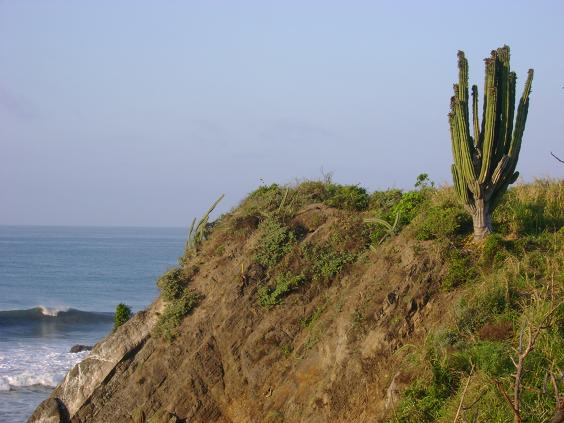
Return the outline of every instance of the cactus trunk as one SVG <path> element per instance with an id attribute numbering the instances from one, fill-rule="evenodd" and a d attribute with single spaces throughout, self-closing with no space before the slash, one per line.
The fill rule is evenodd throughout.
<path id="1" fill-rule="evenodd" d="M 476 239 L 481 239 L 485 237 L 489 234 L 493 232 L 491 221 L 491 216 L 489 204 L 482 199 L 476 201 L 475 210 L 472 214 L 474 235 Z"/>
<path id="2" fill-rule="evenodd" d="M 510 71 L 509 61 L 510 57 L 508 45 L 492 51 L 490 58 L 485 59 L 485 81 L 482 118 L 481 123 L 478 115 L 478 86 L 472 86 L 472 106 L 473 118 L 470 122 L 468 92 L 468 63 L 463 52 L 458 51 L 459 83 L 454 85 L 454 95 L 451 99 L 451 110 L 449 118 L 454 163 L 452 169 L 455 190 L 460 200 L 473 218 L 475 239 L 482 239 L 493 231 L 491 220 L 491 214 L 510 184 L 517 180 L 518 174 L 515 170 L 519 154 L 528 111 L 530 93 L 534 70 L 529 70 L 523 93 L 517 109 L 517 115 L 514 120 L 516 74 Z"/>

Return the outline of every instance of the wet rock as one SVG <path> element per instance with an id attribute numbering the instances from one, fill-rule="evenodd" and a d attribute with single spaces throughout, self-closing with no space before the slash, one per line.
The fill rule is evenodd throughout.
<path id="1" fill-rule="evenodd" d="M 51 397 L 41 403 L 29 419 L 27 423 L 70 423 L 68 411 L 63 403 L 59 398 Z"/>
<path id="2" fill-rule="evenodd" d="M 71 353 L 78 353 L 84 351 L 91 351 L 93 347 L 91 346 L 84 345 L 80 344 L 75 344 L 77 345 L 72 346 L 69 351 Z"/>

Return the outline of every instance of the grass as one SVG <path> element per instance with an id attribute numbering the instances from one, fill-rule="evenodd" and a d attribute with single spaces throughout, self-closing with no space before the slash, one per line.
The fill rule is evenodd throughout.
<path id="1" fill-rule="evenodd" d="M 413 241 L 422 252 L 435 251 L 440 258 L 442 280 L 431 288 L 450 302 L 443 321 L 432 328 L 423 345 L 396 353 L 413 365 L 410 369 L 412 381 L 404 391 L 390 422 L 452 422 L 460 404 L 464 405 L 459 420 L 497 422 L 512 421 L 513 413 L 500 391 L 511 392 L 515 384 L 513 360 L 524 335 L 540 324 L 539 317 L 563 299 L 564 273 L 564 181 L 543 180 L 510 188 L 493 214 L 494 233 L 481 244 L 472 243 L 471 218 L 457 202 L 452 188 L 436 188 L 422 176 L 412 191 L 389 190 L 370 193 L 357 185 L 340 185 L 329 181 L 305 181 L 296 185 L 265 185 L 253 192 L 222 222 L 224 236 L 213 248 L 215 256 L 224 254 L 226 246 L 235 251 L 229 240 L 253 238 L 257 243 L 252 252 L 253 260 L 265 269 L 256 279 L 257 301 L 266 313 L 276 307 L 284 307 L 289 295 L 293 304 L 317 294 L 346 274 L 354 275 L 355 264 L 371 245 L 376 247 L 385 236 L 385 243 L 392 243 L 395 235 Z M 549 378 L 564 369 L 564 311 L 560 305 L 543 325 L 533 352 L 526 358 L 522 387 L 522 413 L 525 421 L 536 423 L 549 420 L 555 409 L 554 388 Z M 183 267 L 172 269 L 159 280 L 162 296 L 168 303 L 157 325 L 157 332 L 169 339 L 174 338 L 179 324 L 201 300 L 201 296 L 188 288 L 190 277 L 185 262 Z M 298 324 L 309 333 L 295 355 L 302 356 L 316 345 L 321 336 L 320 321 L 324 308 L 317 308 L 301 319 Z M 298 227 L 299 213 L 310 204 L 316 204 L 317 214 L 311 213 L 306 229 Z M 350 316 L 351 326 L 361 328 L 370 321 L 357 307 Z M 292 343 L 278 345 L 283 356 L 293 355 Z M 375 218 L 388 224 L 365 223 L 365 219 Z M 556 380 L 560 392 L 564 392 L 563 380 Z M 396 242 L 392 247 L 399 250 L 401 246 Z M 334 305 L 339 313 L 342 305 Z"/>
<path id="2" fill-rule="evenodd" d="M 452 422 L 462 402 L 460 420 L 496 422 L 513 421 L 513 411 L 500 392 L 507 392 L 511 398 L 516 382 L 513 360 L 518 361 L 518 354 L 529 335 L 538 329 L 539 335 L 533 350 L 523 362 L 523 377 L 520 381 L 521 391 L 521 414 L 524 422 L 549 422 L 556 410 L 554 384 L 547 382 L 564 368 L 564 308 L 562 304 L 564 281 L 564 213 L 561 181 L 540 181 L 511 189 L 494 214 L 494 227 L 500 231 L 490 236 L 481 244 L 465 248 L 465 231 L 458 232 L 451 223 L 440 224 L 437 230 L 427 230 L 442 220 L 429 217 L 436 213 L 432 208 L 444 203 L 443 210 L 457 206 L 449 205 L 447 195 L 439 192 L 441 199 L 431 198 L 433 206 L 414 219 L 412 229 L 417 233 L 432 234 L 430 238 L 447 240 L 446 246 L 453 251 L 447 260 L 448 272 L 443 281 L 443 288 L 457 292 L 453 323 L 447 326 L 433 328 L 425 344 L 407 354 L 412 362 L 415 377 L 404 393 L 390 422 Z M 554 378 L 560 393 L 564 390 L 563 379 Z M 549 309 L 554 311 L 547 320 L 541 321 Z"/>

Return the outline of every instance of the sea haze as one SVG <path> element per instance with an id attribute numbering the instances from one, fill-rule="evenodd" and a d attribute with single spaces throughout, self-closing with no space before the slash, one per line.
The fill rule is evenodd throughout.
<path id="1" fill-rule="evenodd" d="M 127 303 L 135 312 L 147 307 L 157 295 L 156 280 L 166 269 L 174 265 L 183 251 L 186 233 L 183 228 L 109 228 L 87 227 L 32 227 L 0 226 L 0 421 L 25 422 L 37 405 L 45 398 L 71 367 L 85 357 L 89 352 L 69 353 L 70 347 L 75 344 L 93 345 L 112 329 L 113 311 L 119 302 Z"/>

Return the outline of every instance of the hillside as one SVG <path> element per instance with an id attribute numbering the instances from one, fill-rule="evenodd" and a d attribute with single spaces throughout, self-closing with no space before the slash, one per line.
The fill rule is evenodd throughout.
<path id="1" fill-rule="evenodd" d="M 74 368 L 28 421 L 33 422 L 351 422 L 453 422 L 457 413 L 459 422 L 508 422 L 515 418 L 509 403 L 514 400 L 516 363 L 522 370 L 518 392 L 519 412 L 525 422 L 556 422 L 562 403 L 564 359 L 564 310 L 562 306 L 564 279 L 564 181 L 539 181 L 510 189 L 493 215 L 496 233 L 480 244 L 472 242 L 471 219 L 457 203 L 451 188 L 435 188 L 422 176 L 413 191 L 390 190 L 369 194 L 360 187 L 336 185 L 330 181 L 307 181 L 294 186 L 261 186 L 238 206 L 191 239 L 178 265 L 160 278 L 161 297 L 97 345 L 88 358 Z M 531 352 L 524 354 L 531 340 Z"/>

